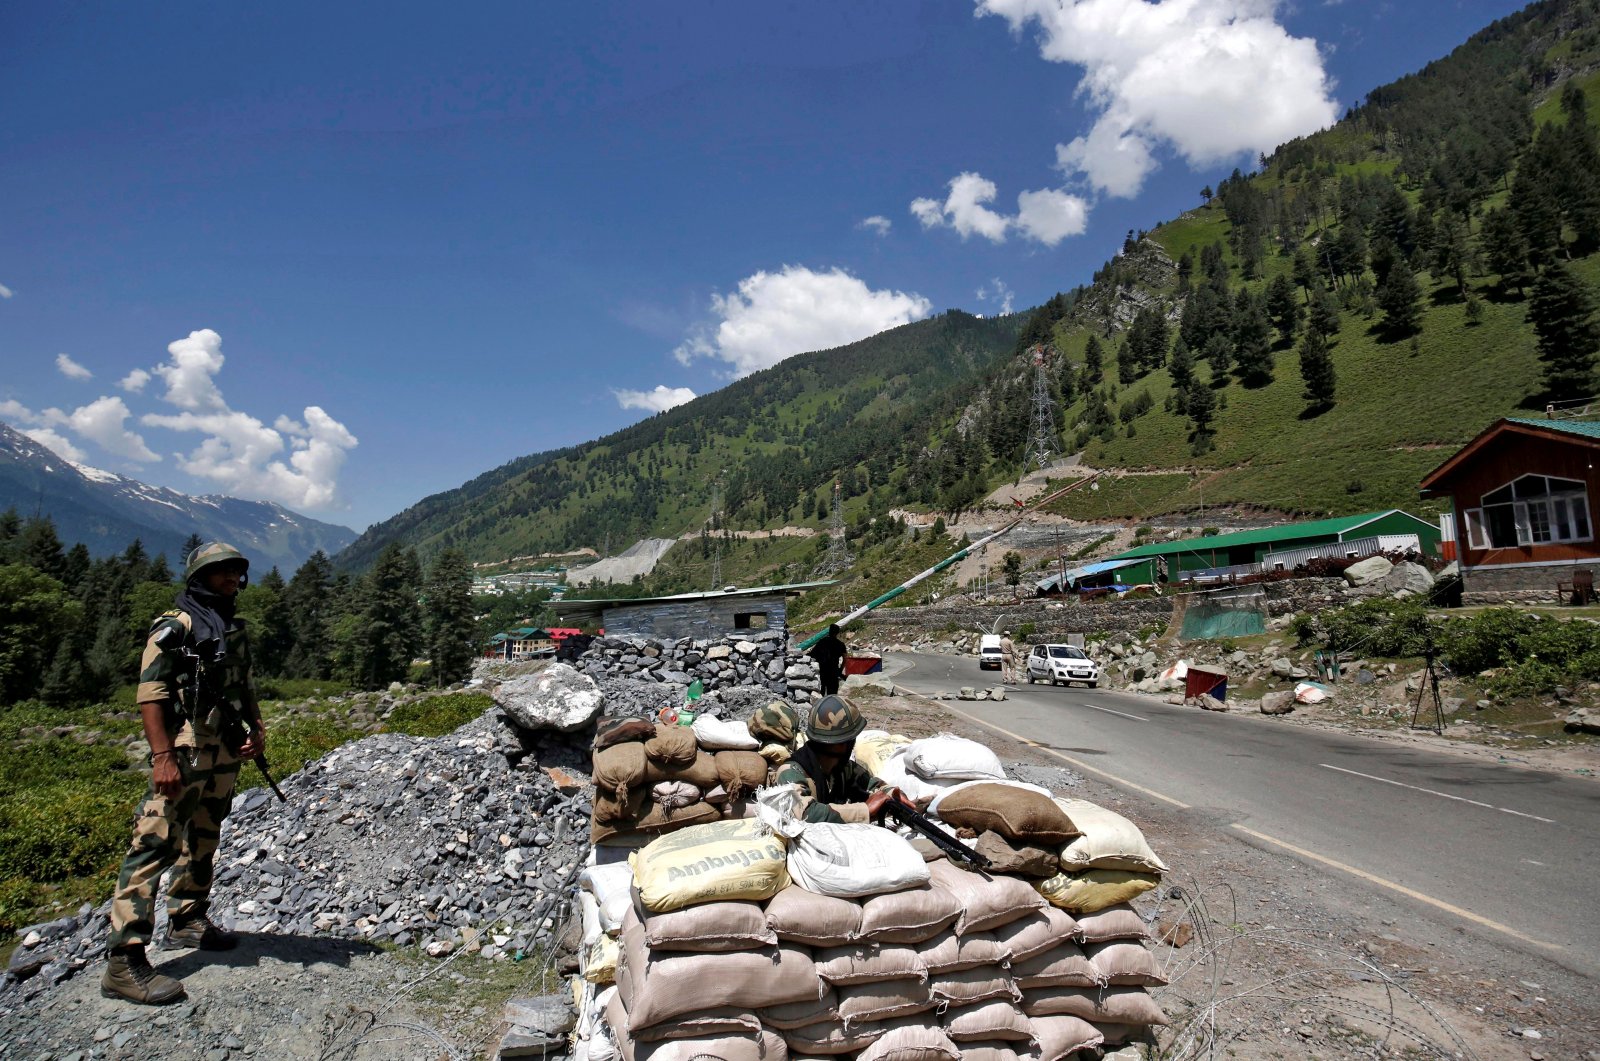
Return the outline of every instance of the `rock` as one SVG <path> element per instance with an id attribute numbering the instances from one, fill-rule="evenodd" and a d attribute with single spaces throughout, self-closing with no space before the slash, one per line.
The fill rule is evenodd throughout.
<path id="1" fill-rule="evenodd" d="M 554 663 L 539 674 L 513 679 L 499 686 L 493 694 L 497 705 L 521 727 L 530 731 L 552 730 L 571 732 L 591 724 L 600 712 L 604 698 L 594 680 L 563 663 Z"/>
<path id="2" fill-rule="evenodd" d="M 1376 675 L 1369 669 L 1363 667 L 1357 670 L 1354 677 L 1354 681 L 1359 685 L 1370 685 L 1376 681 Z"/>
<path id="3" fill-rule="evenodd" d="M 1571 733 L 1600 734 L 1600 714 L 1589 708 L 1578 708 L 1567 715 L 1563 721 L 1565 731 Z"/>
<path id="4" fill-rule="evenodd" d="M 526 1033 L 516 1028 L 511 1028 L 501 1039 L 496 1057 L 502 1059 L 527 1058 L 537 1058 L 565 1056 L 568 1044 L 566 1035 L 551 1036 L 540 1033 Z"/>
<path id="5" fill-rule="evenodd" d="M 1350 586 L 1364 586 L 1385 578 L 1396 566 L 1383 556 L 1373 556 L 1352 565 L 1343 572 L 1343 577 Z"/>
<path id="6" fill-rule="evenodd" d="M 1289 691 L 1280 691 L 1266 693 L 1261 700 L 1260 709 L 1263 714 L 1272 715 L 1280 715 L 1287 714 L 1293 711 L 1295 707 L 1295 702 L 1293 693 Z"/>
<path id="7" fill-rule="evenodd" d="M 1384 592 L 1396 597 L 1402 597 L 1427 594 L 1434 586 L 1434 577 L 1426 568 L 1419 564 L 1408 562 L 1403 562 L 1395 566 L 1382 578 L 1380 583 Z"/>
<path id="8" fill-rule="evenodd" d="M 19 945 L 11 954 L 6 970 L 9 975 L 19 981 L 29 979 L 51 960 L 52 956 L 46 952 L 29 950 Z"/>
<path id="9" fill-rule="evenodd" d="M 1204 693 L 1197 698 L 1198 706 L 1205 710 L 1221 712 L 1225 712 L 1229 710 L 1227 703 L 1217 699 L 1208 693 Z"/>
<path id="10" fill-rule="evenodd" d="M 564 769 L 556 766 L 542 767 L 544 773 L 550 778 L 557 791 L 565 795 L 569 795 L 581 791 L 588 783 L 583 779 L 575 777 Z"/>
<path id="11" fill-rule="evenodd" d="M 513 998 L 507 1001 L 504 1010 L 504 1019 L 513 1026 L 521 1030 L 555 1036 L 563 1035 L 575 1026 L 576 1017 L 567 998 L 561 995 L 543 995 L 545 996 Z"/>
<path id="12" fill-rule="evenodd" d="M 1451 715 L 1457 713 L 1465 706 L 1466 700 L 1459 698 L 1443 698 L 1441 702 L 1441 708 L 1444 715 Z"/>
<path id="13" fill-rule="evenodd" d="M 1290 678 L 1294 676 L 1295 667 L 1287 657 L 1280 657 L 1269 662 L 1269 668 L 1272 674 L 1282 678 Z"/>
<path id="14" fill-rule="evenodd" d="M 1004 701 L 1007 697 L 1007 691 L 1002 685 L 993 686 L 989 692 L 989 699 L 992 701 Z"/>
<path id="15" fill-rule="evenodd" d="M 976 689 L 972 687 L 961 687 L 957 694 L 958 700 L 969 701 L 978 699 Z"/>

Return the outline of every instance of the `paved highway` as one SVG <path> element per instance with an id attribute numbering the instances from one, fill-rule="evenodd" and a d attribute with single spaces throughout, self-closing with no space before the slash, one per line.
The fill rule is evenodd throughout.
<path id="1" fill-rule="evenodd" d="M 1600 980 L 1600 918 L 1596 918 L 1594 881 L 1600 880 L 1600 783 L 1503 765 L 1404 744 L 1232 713 L 1220 714 L 1169 705 L 1152 697 L 1025 683 L 1008 688 L 1004 703 L 951 702 L 946 705 L 977 723 L 1035 743 L 1072 765 L 1214 824 L 1263 849 L 1277 851 L 1421 905 L 1433 916 L 1556 962 L 1586 977 Z M 886 668 L 898 685 L 922 695 L 996 683 L 993 672 L 980 672 L 972 657 L 906 654 L 889 656 Z"/>

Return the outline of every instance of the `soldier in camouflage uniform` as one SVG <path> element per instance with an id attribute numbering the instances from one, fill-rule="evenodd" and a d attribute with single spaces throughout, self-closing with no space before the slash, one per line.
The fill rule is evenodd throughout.
<path id="1" fill-rule="evenodd" d="M 888 787 L 852 758 L 856 738 L 866 726 L 858 708 L 846 698 L 830 694 L 816 704 L 806 726 L 807 742 L 771 774 L 771 785 L 798 784 L 804 797 L 802 815 L 807 822 L 866 822 L 875 816 L 881 804 L 892 799 L 904 800 L 898 789 Z"/>
<path id="2" fill-rule="evenodd" d="M 256 697 L 244 621 L 233 614 L 237 595 L 246 580 L 249 562 L 233 547 L 213 542 L 193 551 L 186 564 L 186 583 L 175 608 L 154 620 L 144 653 L 137 697 L 151 756 L 151 784 L 136 813 L 131 846 L 123 862 L 112 904 L 108 962 L 101 993 L 143 1003 L 163 1003 L 185 996 L 181 982 L 153 971 L 144 950 L 154 933 L 155 899 L 162 874 L 175 867 L 169 887 L 166 948 L 232 949 L 238 940 L 207 917 L 214 859 L 223 821 L 229 810 L 241 762 L 264 752 L 266 736 Z M 229 716 L 243 719 L 250 729 L 243 746 L 231 751 L 219 734 Z M 205 680 L 198 680 L 192 652 L 201 656 Z"/>

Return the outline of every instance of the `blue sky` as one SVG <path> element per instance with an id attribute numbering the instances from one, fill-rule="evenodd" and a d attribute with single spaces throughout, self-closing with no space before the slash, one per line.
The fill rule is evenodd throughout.
<path id="1" fill-rule="evenodd" d="M 1028 307 L 1090 278 L 1132 228 L 1147 228 L 1198 204 L 1198 190 L 1277 143 L 1338 116 L 1370 88 L 1417 69 L 1520 5 L 1499 2 L 1274 4 L 1266 0 L 1136 0 L 796 3 L 349 5 L 60 4 L 27 0 L 0 9 L 0 328 L 0 418 L 80 461 L 186 491 L 266 498 L 357 529 L 517 456 L 588 440 L 798 352 L 836 345 L 952 306 L 983 314 Z"/>

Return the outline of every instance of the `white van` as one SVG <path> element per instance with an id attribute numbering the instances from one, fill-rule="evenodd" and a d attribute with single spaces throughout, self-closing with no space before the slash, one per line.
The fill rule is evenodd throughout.
<path id="1" fill-rule="evenodd" d="M 1001 637 L 997 634 L 984 634 L 980 636 L 979 654 L 978 652 L 980 669 L 1002 669 L 1003 651 L 1001 645 Z"/>

